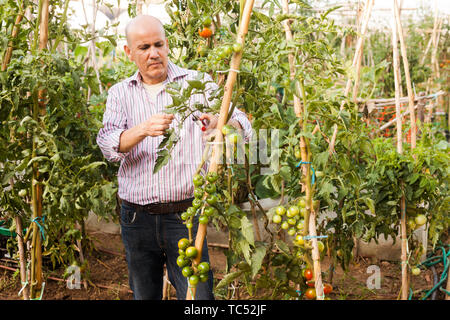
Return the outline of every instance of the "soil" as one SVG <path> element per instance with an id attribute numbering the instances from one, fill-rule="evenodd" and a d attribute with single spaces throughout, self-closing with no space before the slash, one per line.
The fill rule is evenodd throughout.
<path id="1" fill-rule="evenodd" d="M 84 278 L 90 279 L 86 282 L 86 287 L 82 284 L 80 289 L 69 289 L 63 277 L 64 270 L 58 270 L 46 273 L 46 281 L 42 299 L 49 300 L 132 300 L 132 293 L 128 284 L 127 266 L 122 242 L 120 234 L 109 234 L 96 232 L 89 235 L 94 239 L 95 250 L 86 255 L 89 266 L 84 273 Z M 332 284 L 334 289 L 329 298 L 335 300 L 394 300 L 398 298 L 401 285 L 400 262 L 376 261 L 358 256 L 350 266 L 350 270 L 345 272 L 338 266 L 335 271 Z M 20 277 L 14 270 L 18 268 L 14 261 L 3 258 L 0 262 L 0 300 L 17 300 L 22 298 L 17 295 L 21 288 Z M 210 245 L 209 250 L 211 264 L 216 280 L 223 278 L 226 261 L 223 247 Z M 433 280 L 433 272 L 429 269 L 424 269 L 419 276 L 411 276 L 411 288 L 415 292 L 414 298 L 418 298 L 422 290 L 428 290 L 432 288 Z M 379 289 L 369 289 L 367 285 L 368 278 L 374 274 L 367 268 L 373 264 L 379 267 L 381 279 Z M 322 270 L 326 271 L 329 267 L 329 260 L 326 256 L 322 262 Z M 176 299 L 174 289 L 170 285 L 168 298 L 172 300 Z M 439 276 L 443 268 L 439 263 L 436 267 Z M 246 300 L 246 295 L 242 294 L 239 299 Z M 438 293 L 438 299 L 443 299 L 442 294 Z"/>

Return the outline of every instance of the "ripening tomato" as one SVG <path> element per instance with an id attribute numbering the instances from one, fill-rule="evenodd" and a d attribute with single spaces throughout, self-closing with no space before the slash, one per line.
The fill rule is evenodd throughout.
<path id="1" fill-rule="evenodd" d="M 178 242 L 178 248 L 184 250 L 190 245 L 190 241 L 186 238 L 181 238 Z"/>
<path id="2" fill-rule="evenodd" d="M 324 294 L 328 294 L 332 292 L 333 288 L 331 285 L 326 283 L 327 284 L 324 284 L 323 288 Z"/>
<path id="3" fill-rule="evenodd" d="M 307 268 L 306 270 L 305 268 L 304 276 L 306 280 L 311 280 L 313 277 L 313 273 L 311 269 Z"/>
<path id="4" fill-rule="evenodd" d="M 199 30 L 199 35 L 204 38 L 210 38 L 212 35 L 212 30 L 210 28 L 206 27 L 202 28 L 204 29 Z"/>
<path id="5" fill-rule="evenodd" d="M 305 291 L 305 295 L 308 299 L 312 299 L 311 300 L 316 298 L 316 292 L 315 288 L 309 288 Z"/>

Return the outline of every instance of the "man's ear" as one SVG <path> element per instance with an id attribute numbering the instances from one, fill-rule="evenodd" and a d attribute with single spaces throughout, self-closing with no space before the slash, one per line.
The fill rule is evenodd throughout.
<path id="1" fill-rule="evenodd" d="M 124 50 L 126 54 L 130 61 L 134 61 L 132 59 L 131 53 L 131 50 L 126 43 L 124 46 Z"/>

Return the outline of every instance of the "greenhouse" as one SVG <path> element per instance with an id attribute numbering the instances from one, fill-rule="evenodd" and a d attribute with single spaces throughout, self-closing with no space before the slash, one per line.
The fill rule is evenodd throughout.
<path id="1" fill-rule="evenodd" d="M 450 72 L 450 2 L 434 0 L 196 0 L 3 0 L 0 7 L 1 46 L 0 51 L 0 300 L 182 300 L 247 301 L 250 305 L 230 304 L 228 309 L 215 309 L 214 304 L 185 304 L 184 315 L 230 316 L 275 314 L 282 308 L 256 302 L 289 300 L 295 307 L 313 300 L 450 300 L 450 193 L 450 99 L 448 93 Z"/>

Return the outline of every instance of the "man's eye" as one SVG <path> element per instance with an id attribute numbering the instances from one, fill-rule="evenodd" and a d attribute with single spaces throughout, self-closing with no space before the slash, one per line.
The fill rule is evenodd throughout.
<path id="1" fill-rule="evenodd" d="M 141 50 L 145 50 L 149 48 L 151 46 L 147 45 L 142 46 L 140 48 Z"/>

